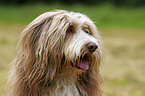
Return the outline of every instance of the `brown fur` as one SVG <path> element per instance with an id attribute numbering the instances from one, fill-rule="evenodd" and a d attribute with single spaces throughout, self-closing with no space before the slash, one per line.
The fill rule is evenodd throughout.
<path id="1" fill-rule="evenodd" d="M 75 28 L 79 23 L 78 24 L 74 21 L 68 18 L 67 15 L 70 12 L 60 10 L 59 11 L 49 12 L 43 14 L 38 17 L 28 25 L 24 31 L 22 32 L 20 41 L 19 42 L 19 49 L 17 57 L 15 60 L 13 69 L 10 76 L 10 81 L 11 85 L 10 90 L 10 96 L 69 96 L 68 93 L 71 96 L 101 96 L 101 92 L 100 88 L 101 78 L 99 66 L 101 62 L 102 55 L 101 48 L 101 43 L 100 38 L 97 31 L 96 30 L 95 25 L 90 21 L 85 23 L 89 25 L 91 31 L 95 31 L 93 37 L 93 38 L 97 39 L 99 46 L 98 50 L 94 53 L 96 55 L 91 55 L 90 58 L 91 66 L 88 70 L 84 71 L 79 70 L 81 69 L 74 68 L 70 65 L 71 59 L 66 56 L 65 55 L 64 50 L 64 46 L 68 44 L 73 41 L 70 36 L 66 33 L 69 26 L 73 25 L 75 30 L 77 27 Z M 81 53 L 77 58 L 79 57 L 86 52 L 87 52 L 85 48 L 81 47 Z"/>

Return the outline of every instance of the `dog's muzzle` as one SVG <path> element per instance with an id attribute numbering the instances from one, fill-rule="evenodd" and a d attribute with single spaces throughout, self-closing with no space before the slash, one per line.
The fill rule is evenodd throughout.
<path id="1" fill-rule="evenodd" d="M 91 62 L 92 61 L 91 58 L 92 53 L 95 52 L 98 47 L 98 45 L 94 43 L 91 42 L 91 43 L 86 44 L 85 47 L 87 50 L 87 52 L 86 53 L 81 55 L 81 57 L 77 60 L 75 62 L 71 63 L 72 66 L 76 66 L 74 67 L 85 71 L 89 69 Z"/>

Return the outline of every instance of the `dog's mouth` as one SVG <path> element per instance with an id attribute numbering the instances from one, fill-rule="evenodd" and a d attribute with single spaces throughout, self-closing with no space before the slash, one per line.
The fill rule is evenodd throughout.
<path id="1" fill-rule="evenodd" d="M 88 70 L 90 66 L 90 61 L 89 63 L 90 59 L 90 56 L 89 55 L 86 55 L 82 56 L 74 62 L 71 62 L 71 66 L 76 68 L 79 69 L 84 70 L 84 71 Z"/>

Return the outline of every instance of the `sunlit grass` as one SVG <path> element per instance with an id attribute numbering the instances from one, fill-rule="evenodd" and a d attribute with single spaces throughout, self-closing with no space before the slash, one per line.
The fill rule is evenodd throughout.
<path id="1" fill-rule="evenodd" d="M 145 42 L 144 34 L 145 36 L 145 30 L 136 30 L 120 28 L 115 28 L 113 29 L 103 29 L 102 31 L 104 43 L 105 50 L 104 51 L 104 62 L 103 67 L 104 77 L 104 81 L 103 88 L 105 96 L 143 96 L 143 94 L 145 94 L 144 88 L 145 90 L 145 76 L 144 78 L 145 70 L 144 72 L 145 64 L 145 58 L 144 60 L 145 55 L 144 48 L 145 50 L 145 45 L 144 40 Z M 108 34 L 105 33 L 109 32 L 108 33 Z M 117 35 L 116 33 L 117 31 Z"/>
<path id="2" fill-rule="evenodd" d="M 9 66 L 11 61 L 13 60 L 16 55 L 16 45 L 18 41 L 18 38 L 22 29 L 24 26 L 23 27 L 19 24 L 20 25 L 14 24 L 16 25 L 9 24 L 7 25 L 3 24 L 5 25 L 0 25 L 0 96 L 7 96 L 8 91 L 7 84 L 6 85 L 7 80 L 8 72 L 10 68 L 10 66 Z"/>

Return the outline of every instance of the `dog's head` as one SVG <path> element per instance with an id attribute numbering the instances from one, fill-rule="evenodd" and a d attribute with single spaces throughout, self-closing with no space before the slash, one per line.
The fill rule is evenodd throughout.
<path id="1" fill-rule="evenodd" d="M 75 13 L 71 12 L 72 13 L 67 13 L 67 17 L 69 22 L 69 27 L 67 27 L 66 35 L 66 39 L 63 48 L 63 53 L 64 53 L 67 60 L 68 61 L 70 60 L 72 66 L 78 69 L 83 70 L 85 71 L 90 69 L 91 67 L 92 66 L 98 62 L 99 63 L 100 63 L 101 55 L 101 47 L 100 42 L 101 44 L 100 38 L 96 29 L 96 27 L 90 19 L 84 15 L 79 13 Z"/>
<path id="2" fill-rule="evenodd" d="M 42 83 L 41 81 L 46 81 L 40 85 L 44 85 L 49 82 L 53 81 L 53 79 L 56 75 L 61 74 L 62 69 L 69 70 L 78 70 L 84 72 L 89 72 L 93 74 L 97 71 L 95 70 L 99 70 L 99 67 L 102 55 L 101 48 L 101 41 L 97 29 L 96 31 L 96 27 L 94 24 L 88 17 L 84 15 L 79 13 L 69 12 L 61 10 L 57 10 L 59 11 L 49 12 L 45 13 L 39 16 L 27 26 L 27 28 L 23 31 L 21 35 L 21 39 L 19 43 L 20 45 L 20 50 L 19 52 L 24 55 L 19 56 L 24 58 L 26 58 L 22 61 L 25 62 L 24 69 L 26 73 L 24 74 L 28 74 L 30 75 L 26 77 L 29 78 L 32 85 L 36 82 L 40 81 L 40 83 Z"/>

